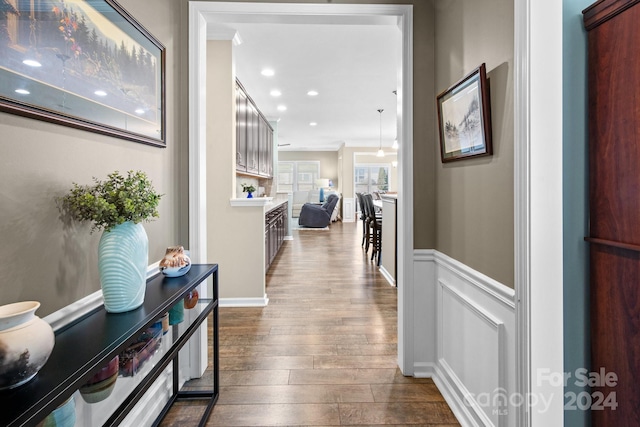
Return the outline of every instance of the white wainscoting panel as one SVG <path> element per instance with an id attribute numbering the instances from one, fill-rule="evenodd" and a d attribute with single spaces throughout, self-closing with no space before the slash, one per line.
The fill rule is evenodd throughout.
<path id="1" fill-rule="evenodd" d="M 434 280 L 436 271 L 435 256 L 436 250 L 420 250 L 415 252 L 414 259 L 414 286 L 413 295 L 406 296 L 414 301 L 416 305 L 413 311 L 414 337 L 414 376 L 425 378 L 434 376 L 437 357 L 437 337 L 436 333 L 437 319 L 436 288 Z"/>
<path id="2" fill-rule="evenodd" d="M 504 356 L 504 332 L 503 323 L 455 288 L 451 288 L 444 281 L 439 281 L 439 334 L 438 357 L 441 373 L 448 382 L 456 385 L 457 398 L 462 400 L 473 409 L 470 414 L 476 417 L 480 425 L 499 425 L 500 410 L 507 410 L 506 406 L 495 412 L 491 401 L 497 391 L 505 388 L 502 370 Z"/>
<path id="3" fill-rule="evenodd" d="M 509 288 L 436 250 L 415 250 L 414 255 L 416 320 L 415 339 L 415 376 L 431 376 L 458 419 L 463 426 L 490 426 L 505 427 L 515 425 L 516 408 L 522 401 L 516 392 L 515 373 L 515 292 Z"/>
<path id="4" fill-rule="evenodd" d="M 342 214 L 343 222 L 355 222 L 355 198 L 343 198 L 343 205 Z"/>

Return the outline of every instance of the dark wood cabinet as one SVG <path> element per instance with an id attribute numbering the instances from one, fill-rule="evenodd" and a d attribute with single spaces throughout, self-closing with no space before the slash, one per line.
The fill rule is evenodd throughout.
<path id="1" fill-rule="evenodd" d="M 258 158 L 259 142 L 260 134 L 259 130 L 260 124 L 260 116 L 256 106 L 252 103 L 248 104 L 249 125 L 247 131 L 248 138 L 247 139 L 247 168 L 246 172 L 248 173 L 257 175 L 259 173 Z"/>
<path id="2" fill-rule="evenodd" d="M 268 211 L 265 215 L 265 271 L 267 271 L 278 253 L 284 241 L 284 239 L 287 233 L 288 221 L 288 202 L 285 202 Z"/>
<path id="3" fill-rule="evenodd" d="M 640 425 L 640 292 L 640 24 L 640 0 L 604 0 L 595 3 L 583 11 L 584 23 L 588 33 L 589 135 L 589 236 L 585 239 L 590 242 L 590 286 L 591 372 L 616 374 L 616 385 L 599 383 L 592 390 L 592 401 L 609 398 L 612 405 L 601 405 L 591 411 L 593 427 L 625 426 Z"/>
<path id="4" fill-rule="evenodd" d="M 246 95 L 242 89 L 238 86 L 236 86 L 236 150 L 237 148 L 236 157 L 236 169 L 242 171 L 247 171 L 247 132 L 248 120 L 247 116 L 248 110 L 248 100 Z"/>
<path id="5" fill-rule="evenodd" d="M 241 84 L 237 81 L 236 88 L 236 172 L 262 177 L 272 178 L 273 169 L 273 129 Z"/>
<path id="6" fill-rule="evenodd" d="M 274 159 L 273 152 L 274 148 L 273 143 L 274 143 L 273 138 L 274 133 L 273 130 L 267 130 L 267 146 L 266 163 L 267 167 L 266 172 L 266 176 L 273 177 L 273 173 Z"/>
<path id="7" fill-rule="evenodd" d="M 268 170 L 267 155 L 268 151 L 267 146 L 269 141 L 268 134 L 269 124 L 261 117 L 259 125 L 259 135 L 260 133 L 259 141 L 258 154 L 259 174 L 262 176 L 268 176 Z"/>

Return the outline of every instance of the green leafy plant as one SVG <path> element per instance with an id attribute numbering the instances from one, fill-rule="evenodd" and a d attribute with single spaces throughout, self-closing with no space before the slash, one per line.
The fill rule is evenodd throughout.
<path id="1" fill-rule="evenodd" d="M 90 232 L 103 229 L 108 231 L 115 226 L 128 221 L 137 223 L 159 217 L 157 207 L 162 195 L 156 193 L 151 182 L 145 173 L 140 171 L 128 171 L 126 178 L 116 171 L 108 175 L 108 179 L 103 181 L 93 177 L 94 185 L 81 185 L 74 183 L 69 193 L 60 199 L 60 208 L 63 213 L 68 213 L 74 220 L 94 222 Z"/>
<path id="2" fill-rule="evenodd" d="M 255 187 L 253 185 L 241 184 L 244 192 L 252 193 L 256 191 Z"/>

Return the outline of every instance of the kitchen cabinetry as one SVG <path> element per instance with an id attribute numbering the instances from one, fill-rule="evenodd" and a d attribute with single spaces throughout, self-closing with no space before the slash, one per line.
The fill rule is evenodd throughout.
<path id="1" fill-rule="evenodd" d="M 32 426 L 42 421 L 51 412 L 66 401 L 97 372 L 117 355 L 132 345 L 143 332 L 156 322 L 176 304 L 182 305 L 185 296 L 211 275 L 213 279 L 213 299 L 201 299 L 193 310 L 186 310 L 183 321 L 172 326 L 163 338 L 160 348 L 133 377 L 118 377 L 116 381 L 116 391 L 103 402 L 88 404 L 93 409 L 100 405 L 100 421 L 87 424 L 79 420 L 78 425 L 97 425 L 112 426 L 120 424 L 169 365 L 173 366 L 173 386 L 172 395 L 160 415 L 160 419 L 166 414 L 175 400 L 196 398 L 208 401 L 199 425 L 204 425 L 218 397 L 219 389 L 218 336 L 218 267 L 214 264 L 195 264 L 185 276 L 168 279 L 160 274 L 148 280 L 145 299 L 141 307 L 125 313 L 107 313 L 103 307 L 94 310 L 77 321 L 56 332 L 55 345 L 50 358 L 33 380 L 17 388 L 0 391 L 0 400 L 3 408 L 0 412 L 0 426 Z M 213 322 L 211 343 L 213 347 L 213 390 L 193 392 L 179 390 L 178 353 L 212 312 Z M 75 399 L 77 404 L 83 404 L 80 399 Z"/>
<path id="2" fill-rule="evenodd" d="M 236 81 L 236 171 L 245 174 L 263 177 L 271 178 L 273 173 L 273 129 L 239 81 Z"/>
<path id="3" fill-rule="evenodd" d="M 281 204 L 266 212 L 265 217 L 265 271 L 267 271 L 280 249 L 287 233 L 288 221 L 288 201 Z"/>
<path id="4" fill-rule="evenodd" d="M 236 157 L 236 169 L 242 171 L 247 171 L 247 134 L 246 130 L 248 126 L 248 118 L 247 114 L 248 108 L 248 99 L 243 90 L 236 86 L 236 146 L 237 150 Z"/>
<path id="5" fill-rule="evenodd" d="M 640 394 L 640 332 L 638 326 L 640 307 L 640 225 L 638 220 L 640 179 L 640 118 L 638 107 L 640 95 L 640 25 L 640 0 L 603 0 L 595 3 L 583 12 L 588 41 L 589 209 L 589 235 L 586 239 L 590 244 L 590 291 L 591 369 L 598 377 L 590 391 L 592 426 L 597 427 L 640 425 L 640 406 L 637 401 Z M 613 374 L 617 380 L 609 380 Z"/>
<path id="6" fill-rule="evenodd" d="M 273 138 L 273 133 L 269 124 L 266 120 L 260 120 L 259 127 L 260 138 L 259 139 L 259 157 L 258 161 L 259 167 L 259 175 L 268 177 L 272 176 L 272 163 L 273 154 L 272 150 Z"/>

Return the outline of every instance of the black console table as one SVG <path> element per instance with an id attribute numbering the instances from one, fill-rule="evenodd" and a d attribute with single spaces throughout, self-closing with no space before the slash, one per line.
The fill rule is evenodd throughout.
<path id="1" fill-rule="evenodd" d="M 0 412 L 0 426 L 34 426 L 68 399 L 101 368 L 135 341 L 139 335 L 157 321 L 177 303 L 181 303 L 185 296 L 211 275 L 213 282 L 213 295 L 211 299 L 199 299 L 195 316 L 185 316 L 183 324 L 173 326 L 175 334 L 171 334 L 172 341 L 165 345 L 165 351 L 155 357 L 152 368 L 139 375 L 145 375 L 104 424 L 108 426 L 118 425 L 135 406 L 145 392 L 161 374 L 169 364 L 173 362 L 173 395 L 162 411 L 155 424 L 159 423 L 176 400 L 187 399 L 208 399 L 207 407 L 200 423 L 201 427 L 205 424 L 219 395 L 218 310 L 218 264 L 194 264 L 188 273 L 182 277 L 170 278 L 158 275 L 148 280 L 145 299 L 142 306 L 130 312 L 115 314 L 107 313 L 102 306 L 56 332 L 54 349 L 48 361 L 32 381 L 14 389 L 0 391 L 0 400 L 3 408 Z M 213 349 L 213 385 L 211 391 L 198 392 L 180 391 L 178 379 L 178 352 L 204 321 L 213 312 L 213 324 L 211 342 Z"/>

